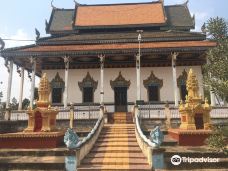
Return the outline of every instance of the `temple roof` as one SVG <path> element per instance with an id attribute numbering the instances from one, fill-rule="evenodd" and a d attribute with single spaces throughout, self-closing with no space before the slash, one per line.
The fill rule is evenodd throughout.
<path id="1" fill-rule="evenodd" d="M 153 3 L 149 3 L 127 4 L 123 4 L 101 5 L 81 5 L 77 7 L 76 6 L 75 15 L 75 25 L 77 28 L 90 26 L 91 27 L 104 27 L 115 26 L 136 25 L 140 25 L 144 24 L 153 25 L 161 25 L 165 24 L 166 20 L 165 14 L 163 8 L 163 4 L 160 2 L 157 2 Z"/>
<path id="2" fill-rule="evenodd" d="M 77 34 L 78 33 L 61 36 L 51 36 L 42 38 L 37 41 L 38 46 L 39 45 L 43 45 L 70 44 L 96 44 L 117 43 L 127 43 L 138 42 L 137 37 L 138 37 L 138 33 L 134 31 L 134 32 L 130 31 L 132 32 L 122 32 L 100 33 L 87 33 L 81 34 L 83 33 Z M 204 34 L 196 32 L 173 31 L 169 30 L 170 31 L 144 31 L 142 35 L 142 41 L 145 42 L 169 41 L 179 41 L 183 40 L 187 41 L 198 40 L 205 40 L 206 36 Z"/>
<path id="3" fill-rule="evenodd" d="M 78 32 L 80 30 L 108 29 L 119 28 L 125 29 L 136 28 L 149 28 L 157 30 L 166 30 L 170 29 L 183 30 L 189 30 L 195 28 L 194 18 L 192 18 L 188 8 L 186 4 L 175 5 L 169 6 L 164 6 L 163 2 L 158 1 L 157 2 L 141 3 L 114 4 L 88 5 L 76 5 L 75 9 L 63 9 L 53 8 L 49 23 L 46 28 L 47 32 L 53 34 L 65 34 L 74 32 Z"/>
<path id="4" fill-rule="evenodd" d="M 72 21 L 74 14 L 74 9 L 60 9 L 54 8 L 51 15 L 49 24 L 46 29 L 49 32 L 57 32 L 66 30 L 67 31 L 72 30 Z"/>

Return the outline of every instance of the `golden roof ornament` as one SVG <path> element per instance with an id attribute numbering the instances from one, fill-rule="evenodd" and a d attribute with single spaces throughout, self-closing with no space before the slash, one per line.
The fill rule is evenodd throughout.
<path id="1" fill-rule="evenodd" d="M 48 107 L 50 104 L 49 100 L 50 90 L 50 84 L 47 78 L 46 73 L 44 73 L 40 81 L 38 90 L 39 100 L 37 102 L 37 107 Z"/>
<path id="2" fill-rule="evenodd" d="M 199 98 L 199 92 L 198 79 L 197 81 L 196 76 L 192 69 L 191 68 L 188 74 L 187 80 L 187 84 L 186 88 L 187 86 L 188 95 L 188 99 L 190 100 L 195 98 Z"/>

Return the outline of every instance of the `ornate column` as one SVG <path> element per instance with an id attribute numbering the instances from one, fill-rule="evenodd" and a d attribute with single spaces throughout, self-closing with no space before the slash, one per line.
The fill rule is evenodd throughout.
<path id="1" fill-rule="evenodd" d="M 24 81 L 24 67 L 20 67 L 22 68 L 20 70 L 18 66 L 17 67 L 17 73 L 18 71 L 20 78 L 21 76 L 20 83 L 20 88 L 19 99 L 19 103 L 18 110 L 22 110 L 22 105 L 23 95 Z"/>
<path id="2" fill-rule="evenodd" d="M 5 118 L 6 120 L 10 120 L 10 114 L 11 116 L 10 109 L 10 104 L 11 92 L 12 84 L 13 68 L 13 60 L 8 61 L 8 59 L 6 59 L 5 64 L 6 68 L 7 67 L 9 75 L 8 76 L 8 80 L 7 93 L 6 108 L 6 113 Z"/>
<path id="3" fill-rule="evenodd" d="M 104 65 L 105 55 L 101 55 L 97 56 L 100 58 L 100 81 L 101 79 L 100 84 L 100 105 L 103 106 L 104 104 Z"/>
<path id="4" fill-rule="evenodd" d="M 140 67 L 141 63 L 141 43 L 142 39 L 141 34 L 143 31 L 144 30 L 139 30 L 136 32 L 140 33 L 138 35 L 138 39 L 139 45 L 138 54 L 136 56 L 136 67 L 137 83 L 137 101 L 141 100 L 141 83 L 140 85 L 141 77 L 140 69 L 141 65 Z"/>
<path id="5" fill-rule="evenodd" d="M 32 57 L 31 56 L 30 61 L 32 65 L 32 76 L 31 80 L 32 78 L 31 85 L 31 91 L 30 94 L 31 92 L 30 99 L 30 107 L 32 110 L 33 106 L 34 97 L 35 85 L 35 80 L 36 66 L 36 58 Z"/>
<path id="6" fill-rule="evenodd" d="M 67 106 L 68 96 L 68 79 L 69 65 L 69 56 L 66 56 L 62 59 L 64 59 L 65 67 L 65 80 L 64 95 L 64 108 L 68 107 Z"/>
<path id="7" fill-rule="evenodd" d="M 174 95 L 175 106 L 178 106 L 178 92 L 177 83 L 176 68 L 176 59 L 178 55 L 178 53 L 174 52 L 175 53 L 171 53 L 172 61 L 172 66 L 173 80 Z"/>

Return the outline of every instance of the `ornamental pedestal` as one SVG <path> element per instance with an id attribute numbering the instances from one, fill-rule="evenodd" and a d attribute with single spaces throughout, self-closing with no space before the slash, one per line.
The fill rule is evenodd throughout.
<path id="1" fill-rule="evenodd" d="M 49 97 L 50 91 L 50 86 L 45 73 L 42 77 L 40 82 L 38 91 L 39 95 L 39 101 L 36 102 L 37 107 L 34 110 L 30 108 L 28 109 L 27 114 L 29 115 L 28 122 L 28 127 L 22 132 L 5 134 L 1 134 L 0 137 L 0 148 L 23 148 L 27 149 L 36 148 L 55 148 L 63 144 L 63 141 L 64 131 L 58 131 L 56 128 L 56 115 L 58 114 L 58 110 L 56 110 L 50 107 Z"/>
<path id="2" fill-rule="evenodd" d="M 202 97 L 199 94 L 199 89 L 198 82 L 196 78 L 196 76 L 193 72 L 191 68 L 188 74 L 188 76 L 186 85 L 188 93 L 186 97 L 186 101 L 184 103 L 182 100 L 179 106 L 179 112 L 181 116 L 181 124 L 179 128 L 180 129 L 169 129 L 169 133 L 171 137 L 179 141 L 179 145 L 184 145 L 195 146 L 204 145 L 204 142 L 207 137 L 212 133 L 211 129 L 210 116 L 211 107 L 208 103 L 208 100 L 206 99 L 203 101 Z"/>

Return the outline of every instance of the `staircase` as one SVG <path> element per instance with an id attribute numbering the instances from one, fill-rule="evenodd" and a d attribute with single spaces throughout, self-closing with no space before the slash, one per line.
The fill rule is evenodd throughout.
<path id="1" fill-rule="evenodd" d="M 80 171 L 85 170 L 89 171 L 90 170 L 132 170 L 138 171 L 145 170 L 150 170 L 150 168 L 145 157 L 142 152 L 137 143 L 136 137 L 135 135 L 134 124 L 106 124 L 103 129 L 101 133 L 93 148 L 90 152 L 85 158 L 82 162 L 78 169 Z M 122 122 L 127 123 L 127 119 L 123 120 L 120 118 L 118 118 L 117 122 Z"/>
<path id="2" fill-rule="evenodd" d="M 132 124 L 133 122 L 132 114 L 129 112 L 115 112 L 113 116 L 113 119 L 114 123 L 123 124 Z"/>

